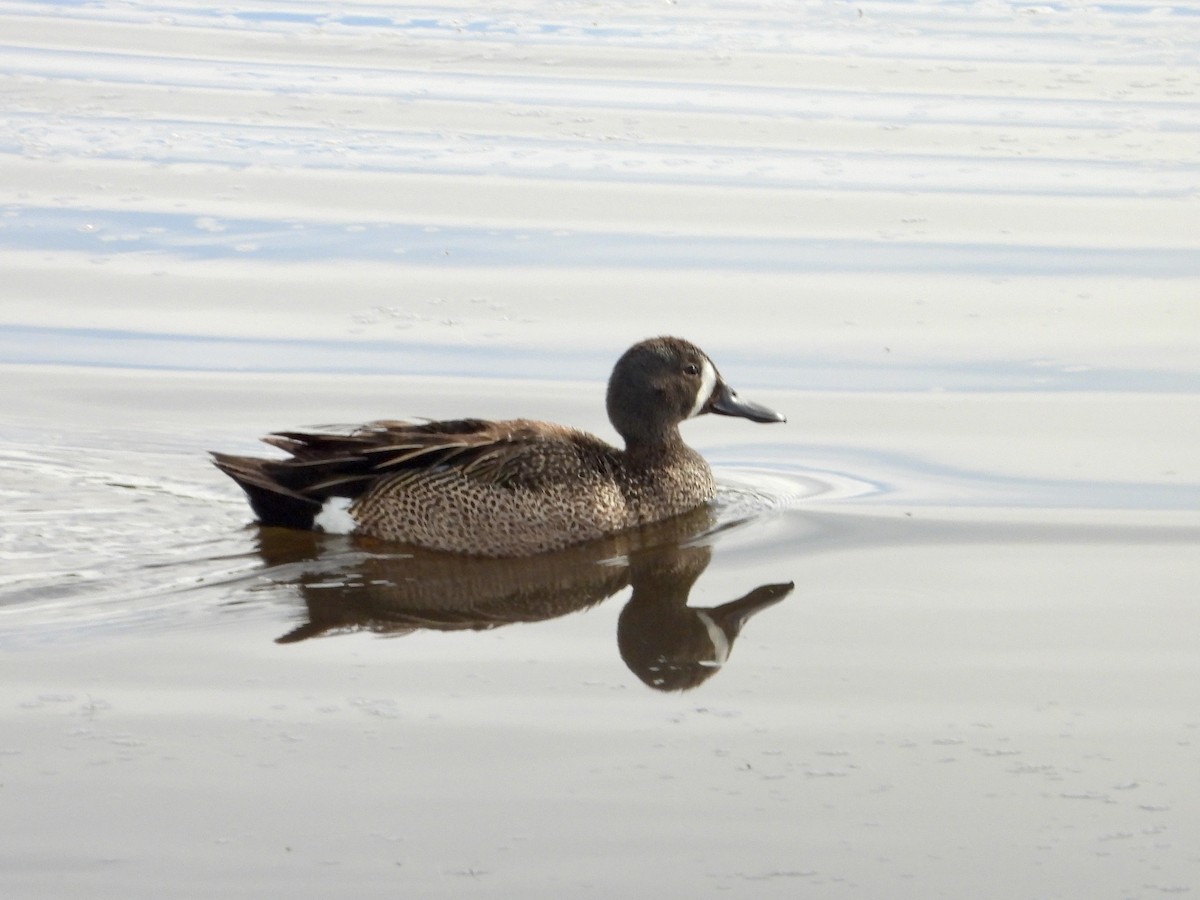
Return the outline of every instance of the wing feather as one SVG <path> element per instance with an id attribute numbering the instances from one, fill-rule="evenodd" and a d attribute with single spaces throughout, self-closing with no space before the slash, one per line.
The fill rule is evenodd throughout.
<path id="1" fill-rule="evenodd" d="M 272 495 L 287 503 L 289 517 L 298 502 L 316 508 L 333 496 L 356 499 L 384 480 L 393 484 L 464 477 L 484 486 L 537 489 L 558 479 L 573 479 L 612 471 L 618 451 L 593 436 L 564 427 L 525 420 L 493 422 L 474 418 L 420 423 L 392 420 L 377 421 L 346 432 L 324 431 L 281 431 L 263 437 L 264 442 L 288 454 L 283 460 L 216 455 L 216 463 L 257 499 L 256 510 L 269 508 Z"/>

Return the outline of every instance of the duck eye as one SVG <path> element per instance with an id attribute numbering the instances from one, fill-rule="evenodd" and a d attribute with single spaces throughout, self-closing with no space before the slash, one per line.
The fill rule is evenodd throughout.
<path id="1" fill-rule="evenodd" d="M 694 363 L 690 363 L 684 366 L 684 372 L 692 377 L 700 374 L 700 366 Z"/>

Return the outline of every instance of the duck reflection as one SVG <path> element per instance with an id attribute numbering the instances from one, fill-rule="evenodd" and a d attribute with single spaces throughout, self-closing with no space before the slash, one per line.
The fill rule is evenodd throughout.
<path id="1" fill-rule="evenodd" d="M 419 630 L 487 630 L 512 623 L 548 620 L 594 606 L 630 585 L 632 592 L 618 620 L 617 644 L 625 664 L 646 684 L 660 691 L 695 688 L 722 668 L 742 627 L 753 615 L 789 595 L 792 583 L 762 585 L 741 597 L 715 607 L 689 607 L 690 591 L 711 560 L 711 547 L 702 539 L 717 530 L 711 509 L 702 508 L 670 520 L 535 557 L 494 559 L 458 556 L 355 538 L 336 538 L 287 529 L 261 528 L 258 548 L 276 583 L 294 587 L 307 609 L 307 621 L 276 640 L 291 643 L 331 633 L 366 630 L 396 636 Z"/>

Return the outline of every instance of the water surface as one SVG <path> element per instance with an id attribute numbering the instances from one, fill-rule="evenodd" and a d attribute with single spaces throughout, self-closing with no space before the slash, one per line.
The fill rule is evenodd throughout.
<path id="1" fill-rule="evenodd" d="M 1193 892 L 1200 882 L 1198 589 L 1200 585 L 1200 276 L 1195 209 L 1200 179 L 1200 21 L 1185 4 L 867 3 L 763 6 L 500 3 L 454 7 L 279 2 L 248 7 L 1 2 L 0 233 L 0 723 L 0 889 L 6 895 L 598 896 L 1145 897 Z M 707 349 L 735 388 L 789 415 L 784 427 L 705 417 L 684 426 L 722 483 L 717 504 L 684 521 L 535 563 L 458 564 L 371 542 L 259 532 L 237 488 L 207 463 L 205 451 L 251 452 L 267 430 L 407 416 L 543 417 L 615 438 L 603 415 L 603 379 L 626 345 L 655 333 L 682 333 Z"/>

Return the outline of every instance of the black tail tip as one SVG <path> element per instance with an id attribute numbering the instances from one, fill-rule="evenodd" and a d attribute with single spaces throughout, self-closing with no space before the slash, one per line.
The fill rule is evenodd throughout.
<path id="1" fill-rule="evenodd" d="M 305 497 L 274 481 L 264 469 L 262 460 L 248 457 L 239 457 L 213 452 L 212 456 L 214 465 L 231 478 L 242 488 L 256 517 L 261 525 L 301 529 L 312 529 L 316 517 L 322 508 L 319 501 Z"/>

